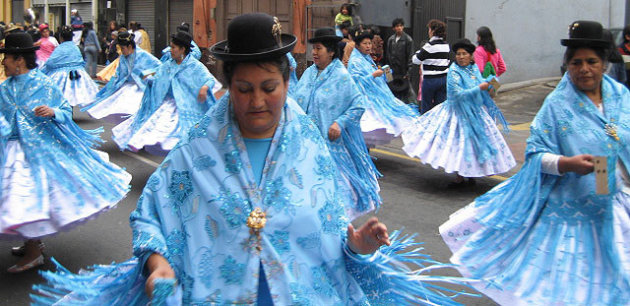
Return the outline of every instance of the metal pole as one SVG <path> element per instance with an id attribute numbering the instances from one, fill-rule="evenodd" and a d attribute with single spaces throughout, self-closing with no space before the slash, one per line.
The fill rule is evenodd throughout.
<path id="1" fill-rule="evenodd" d="M 70 4 L 70 0 L 66 0 L 66 10 L 65 8 L 66 14 L 65 23 L 66 25 L 70 25 L 70 11 L 71 13 Z"/>
<path id="2" fill-rule="evenodd" d="M 96 33 L 98 33 L 98 0 L 92 0 L 92 16 L 93 28 Z"/>
<path id="3" fill-rule="evenodd" d="M 48 0 L 45 0 L 44 3 L 44 19 L 45 23 L 49 24 L 49 11 Z"/>

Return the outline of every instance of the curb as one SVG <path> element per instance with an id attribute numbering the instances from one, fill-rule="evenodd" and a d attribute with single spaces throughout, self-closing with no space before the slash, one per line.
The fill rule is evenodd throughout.
<path id="1" fill-rule="evenodd" d="M 559 77 L 550 77 L 528 80 L 523 81 L 505 84 L 498 89 L 498 93 L 506 92 L 523 88 L 533 86 L 538 84 L 550 82 L 554 81 L 558 81 L 562 78 L 558 76 Z"/>

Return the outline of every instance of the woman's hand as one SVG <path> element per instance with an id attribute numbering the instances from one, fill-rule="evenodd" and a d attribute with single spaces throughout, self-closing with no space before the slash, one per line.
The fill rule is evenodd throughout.
<path id="1" fill-rule="evenodd" d="M 372 217 L 356 231 L 355 230 L 352 224 L 349 224 L 347 232 L 349 249 L 358 254 L 372 254 L 383 245 L 391 245 L 388 234 L 387 228 L 384 223 L 380 223 L 376 217 Z"/>
<path id="2" fill-rule="evenodd" d="M 489 86 L 490 86 L 488 82 L 484 82 L 480 84 L 479 87 L 480 89 L 484 91 L 487 90 L 488 90 Z"/>
<path id="3" fill-rule="evenodd" d="M 147 296 L 152 297 L 154 286 L 154 280 L 158 278 L 169 279 L 175 278 L 175 273 L 166 259 L 161 255 L 154 253 L 148 259 L 146 264 L 149 272 L 149 275 L 145 284 L 145 289 Z"/>
<path id="4" fill-rule="evenodd" d="M 381 69 L 377 69 L 376 71 L 372 73 L 372 76 L 376 78 L 377 77 L 379 77 L 383 75 L 384 73 L 385 72 Z"/>
<path id="5" fill-rule="evenodd" d="M 563 156 L 559 158 L 558 164 L 558 168 L 559 172 L 564 173 L 569 172 L 573 172 L 577 173 L 581 175 L 585 175 L 590 173 L 594 171 L 594 164 L 593 162 L 594 156 L 589 154 L 583 154 L 570 157 Z"/>
<path id="6" fill-rule="evenodd" d="M 328 132 L 328 136 L 331 141 L 333 141 L 339 138 L 341 134 L 341 129 L 337 122 L 333 122 L 333 123 L 329 128 Z"/>
<path id="7" fill-rule="evenodd" d="M 35 116 L 40 117 L 53 117 L 55 114 L 53 109 L 45 105 L 40 106 L 36 107 L 33 110 L 35 114 Z"/>
<path id="8" fill-rule="evenodd" d="M 207 97 L 207 93 L 209 88 L 207 85 L 203 85 L 200 90 L 198 94 L 198 102 L 202 103 L 206 101 Z"/>

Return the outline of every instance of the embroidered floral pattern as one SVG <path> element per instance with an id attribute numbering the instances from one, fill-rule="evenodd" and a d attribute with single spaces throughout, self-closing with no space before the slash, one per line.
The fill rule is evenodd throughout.
<path id="1" fill-rule="evenodd" d="M 318 215 L 322 225 L 322 229 L 325 233 L 332 234 L 337 234 L 341 233 L 346 224 L 345 224 L 343 216 L 344 212 L 342 205 L 335 203 L 331 201 L 326 201 L 324 206 L 318 210 Z"/>
<path id="2" fill-rule="evenodd" d="M 245 274 L 246 268 L 245 264 L 238 264 L 232 256 L 228 256 L 220 267 L 221 276 L 225 281 L 226 285 L 241 285 L 242 281 Z"/>
<path id="3" fill-rule="evenodd" d="M 274 247 L 277 252 L 281 255 L 287 252 L 289 252 L 290 248 L 289 237 L 289 232 L 285 231 L 279 231 L 275 230 L 269 237 L 271 243 Z"/>
<path id="4" fill-rule="evenodd" d="M 199 274 L 199 278 L 206 288 L 210 288 L 212 283 L 212 278 L 214 274 L 213 254 L 208 250 L 203 253 L 199 262 L 198 267 Z"/>
<path id="5" fill-rule="evenodd" d="M 290 202 L 291 197 L 291 193 L 288 188 L 284 187 L 282 177 L 280 177 L 270 181 L 268 181 L 265 188 L 266 193 L 264 200 L 264 206 L 271 207 L 279 211 L 285 210 L 291 214 L 295 214 L 295 209 Z"/>
<path id="6" fill-rule="evenodd" d="M 193 161 L 193 166 L 195 170 L 199 171 L 204 170 L 208 168 L 213 167 L 216 165 L 216 161 L 211 158 L 210 156 L 206 155 L 201 155 L 203 156 L 196 157 Z"/>
<path id="7" fill-rule="evenodd" d="M 169 255 L 174 256 L 179 256 L 183 255 L 186 244 L 186 234 L 179 230 L 174 230 L 168 235 L 166 243 L 168 250 Z"/>
<path id="8" fill-rule="evenodd" d="M 218 227 L 217 222 L 208 215 L 206 217 L 205 225 L 204 227 L 206 232 L 210 238 L 210 239 L 214 240 L 218 235 Z"/>
<path id="9" fill-rule="evenodd" d="M 233 193 L 226 189 L 222 188 L 220 194 L 218 198 L 211 201 L 216 201 L 222 203 L 220 209 L 221 212 L 227 222 L 229 227 L 233 229 L 237 228 L 245 224 L 248 216 L 251 210 L 248 200 L 244 199 L 237 193 Z"/>
<path id="10" fill-rule="evenodd" d="M 168 188 L 169 192 L 172 197 L 175 206 L 180 207 L 183 203 L 193 191 L 192 182 L 188 171 L 172 171 L 171 176 L 171 183 Z"/>
<path id="11" fill-rule="evenodd" d="M 320 232 L 315 232 L 303 237 L 299 237 L 296 242 L 303 248 L 306 249 L 311 249 L 320 248 L 321 244 L 321 237 Z"/>
<path id="12" fill-rule="evenodd" d="M 242 161 L 241 163 L 239 152 L 236 150 L 234 150 L 229 153 L 224 154 L 225 162 L 225 170 L 226 172 L 235 174 L 239 173 L 242 167 Z"/>
<path id="13" fill-rule="evenodd" d="M 159 190 L 158 187 L 160 183 L 160 179 L 157 174 L 153 174 L 149 179 L 146 185 L 146 187 L 150 190 L 154 192 L 156 192 Z"/>
<path id="14" fill-rule="evenodd" d="M 317 164 L 317 168 L 315 169 L 315 173 L 325 178 L 334 178 L 335 176 L 336 166 L 333 162 L 331 158 L 328 158 L 322 155 L 317 155 L 319 156 L 316 156 L 315 160 Z"/>
<path id="15" fill-rule="evenodd" d="M 323 295 L 333 297 L 335 294 L 334 288 L 331 285 L 331 283 L 333 278 L 330 278 L 328 274 L 329 274 L 328 269 L 325 264 L 319 265 L 321 266 L 311 268 L 311 272 L 313 284 L 313 289 L 317 292 Z"/>
<path id="16" fill-rule="evenodd" d="M 205 116 L 189 130 L 188 139 L 189 142 L 193 140 L 193 139 L 205 137 L 207 134 L 207 129 L 209 125 L 211 122 L 211 118 L 207 116 Z"/>
<path id="17" fill-rule="evenodd" d="M 151 235 L 145 232 L 134 229 L 133 232 L 133 237 L 134 255 L 139 257 L 149 252 L 153 253 L 157 253 L 165 255 L 167 254 L 166 247 L 160 237 L 153 235 Z"/>

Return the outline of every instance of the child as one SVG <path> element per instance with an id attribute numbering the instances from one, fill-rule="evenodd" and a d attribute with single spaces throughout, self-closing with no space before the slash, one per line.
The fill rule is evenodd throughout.
<path id="1" fill-rule="evenodd" d="M 343 37 L 343 34 L 342 34 L 340 29 L 340 25 L 346 21 L 349 21 L 351 26 L 353 24 L 352 9 L 351 4 L 345 3 L 341 5 L 340 12 L 336 15 L 335 19 L 335 23 L 336 35 L 342 37 Z"/>

